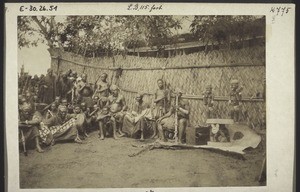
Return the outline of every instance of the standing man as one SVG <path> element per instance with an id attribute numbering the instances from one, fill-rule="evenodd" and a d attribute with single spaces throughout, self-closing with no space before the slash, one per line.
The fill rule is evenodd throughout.
<path id="1" fill-rule="evenodd" d="M 169 112 L 157 120 L 159 135 L 159 139 L 165 141 L 166 141 L 164 131 L 167 131 L 174 132 L 175 128 L 175 120 L 177 119 L 178 131 L 178 139 L 179 143 L 183 143 L 183 136 L 185 132 L 188 122 L 189 117 L 190 109 L 188 102 L 183 100 L 181 97 L 182 96 L 182 92 L 178 87 L 175 91 L 176 96 L 177 94 L 178 100 L 178 104 L 174 103 L 171 107 Z M 177 118 L 175 116 L 175 111 L 177 111 Z"/>
<path id="2" fill-rule="evenodd" d="M 170 91 L 165 87 L 165 83 L 162 79 L 158 79 L 157 82 L 158 88 L 155 93 L 154 96 L 154 105 L 152 111 L 152 113 L 153 115 L 156 120 L 165 115 L 168 110 L 170 106 Z M 151 138 L 155 137 L 157 133 L 157 129 L 158 128 L 154 127 L 154 132 Z"/>
<path id="3" fill-rule="evenodd" d="M 47 72 L 47 74 L 44 79 L 44 86 L 43 84 L 44 92 L 43 99 L 44 103 L 50 104 L 50 103 L 54 101 L 55 96 L 56 82 L 56 78 L 53 74 L 53 70 L 52 69 L 48 69 Z"/>
<path id="4" fill-rule="evenodd" d="M 99 102 L 100 108 L 101 108 L 106 105 L 107 99 L 109 95 L 110 92 L 109 87 L 109 82 L 108 84 L 107 79 L 108 75 L 106 73 L 102 73 L 100 77 L 100 81 L 97 85 L 94 95 L 94 97 L 98 96 L 99 98 Z"/>
<path id="5" fill-rule="evenodd" d="M 93 105 L 93 98 L 92 100 L 93 91 L 90 85 L 87 81 L 87 76 L 86 74 L 82 74 L 81 79 L 81 81 L 78 81 L 77 86 L 76 84 L 76 88 L 78 95 L 78 101 L 86 103 L 87 108 L 92 109 Z"/>
<path id="6" fill-rule="evenodd" d="M 65 98 L 67 98 L 68 94 L 68 93 L 71 89 L 71 86 L 69 82 L 68 77 L 66 73 L 63 73 L 61 76 L 61 77 L 58 83 L 58 90 L 60 97 Z"/>
<path id="7" fill-rule="evenodd" d="M 234 121 L 235 122 L 239 122 L 240 120 L 241 107 L 241 103 L 242 95 L 241 96 L 242 87 L 239 87 L 239 81 L 237 79 L 233 79 L 231 82 L 230 88 L 231 88 L 230 94 L 230 98 L 228 104 L 229 102 L 230 110 L 230 116 Z"/>
<path id="8" fill-rule="evenodd" d="M 212 87 L 211 85 L 207 85 L 206 88 L 205 92 L 203 94 L 203 100 L 206 110 L 205 108 L 205 113 L 206 119 L 214 118 L 215 117 L 214 104 L 214 96 L 212 92 Z"/>

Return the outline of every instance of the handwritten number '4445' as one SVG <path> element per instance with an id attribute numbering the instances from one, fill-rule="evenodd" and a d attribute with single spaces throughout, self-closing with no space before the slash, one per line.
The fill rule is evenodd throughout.
<path id="1" fill-rule="evenodd" d="M 287 14 L 291 8 L 289 7 L 271 7 L 270 12 L 273 13 L 277 13 L 278 16 L 281 11 L 281 16 L 283 16 L 283 14 Z"/>

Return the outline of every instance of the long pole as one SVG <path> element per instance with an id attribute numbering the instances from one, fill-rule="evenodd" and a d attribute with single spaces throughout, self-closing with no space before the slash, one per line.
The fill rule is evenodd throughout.
<path id="1" fill-rule="evenodd" d="M 23 147 L 24 155 L 27 156 L 26 144 L 25 141 L 26 143 L 25 138 L 22 128 L 20 129 L 21 135 L 21 139 Z"/>
<path id="2" fill-rule="evenodd" d="M 175 134 L 174 132 L 175 143 L 178 143 L 178 108 L 177 110 L 178 106 L 178 93 L 176 93 L 175 100 Z"/>
<path id="3" fill-rule="evenodd" d="M 25 141 L 26 143 L 25 139 L 25 138 L 22 128 L 19 128 L 21 135 L 21 143 L 22 141 L 24 155 L 27 156 L 26 144 Z M 20 111 L 18 115 L 19 117 L 19 121 L 21 121 L 20 116 Z"/>

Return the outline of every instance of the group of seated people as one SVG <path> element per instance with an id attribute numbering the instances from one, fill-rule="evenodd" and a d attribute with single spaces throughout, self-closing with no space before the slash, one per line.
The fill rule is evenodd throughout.
<path id="1" fill-rule="evenodd" d="M 56 97 L 55 100 L 43 109 L 37 109 L 34 99 L 30 96 L 26 97 L 27 94 L 19 96 L 19 128 L 22 141 L 28 142 L 31 140 L 35 141 L 35 147 L 38 152 L 43 152 L 41 144 L 46 146 L 53 145 L 57 142 L 64 141 L 73 141 L 77 143 L 82 143 L 88 138 L 90 133 L 94 131 L 98 131 L 99 139 L 102 140 L 110 136 L 116 139 L 126 136 L 139 139 L 143 141 L 145 137 L 150 138 L 158 137 L 158 140 L 165 141 L 177 137 L 180 143 L 184 142 L 184 135 L 188 122 L 190 110 L 188 102 L 181 99 L 182 91 L 178 88 L 172 94 L 164 85 L 164 81 L 160 79 L 157 81 L 158 87 L 154 95 L 153 103 L 149 103 L 144 100 L 145 93 L 138 93 L 135 97 L 135 102 L 132 109 L 128 108 L 125 99 L 117 85 L 109 85 L 106 80 L 108 75 L 104 73 L 100 77 L 100 81 L 94 90 L 88 87 L 91 85 L 87 83 L 85 74 L 78 78 L 72 94 L 72 100 L 64 98 Z"/>

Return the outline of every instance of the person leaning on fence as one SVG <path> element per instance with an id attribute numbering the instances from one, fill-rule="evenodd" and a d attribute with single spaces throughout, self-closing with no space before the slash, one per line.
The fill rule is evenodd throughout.
<path id="1" fill-rule="evenodd" d="M 175 91 L 176 96 L 177 94 L 178 99 L 178 103 L 176 106 L 176 100 L 173 104 L 170 109 L 168 113 L 161 117 L 157 120 L 157 126 L 159 133 L 159 140 L 166 141 L 165 135 L 165 131 L 174 132 L 175 130 L 175 121 L 176 119 L 175 114 L 176 116 L 175 109 L 177 112 L 177 117 L 178 123 L 177 121 L 178 129 L 178 142 L 181 143 L 183 142 L 183 136 L 185 133 L 186 128 L 188 124 L 190 109 L 189 104 L 188 102 L 183 100 L 181 96 L 182 96 L 182 92 L 178 87 Z"/>
<path id="2" fill-rule="evenodd" d="M 42 121 L 42 115 L 37 111 L 34 112 L 30 104 L 26 103 L 20 107 L 19 127 L 21 133 L 22 132 L 23 133 L 21 137 L 24 136 L 24 141 L 22 142 L 29 142 L 33 140 L 35 141 L 35 145 L 36 149 L 39 153 L 44 152 L 41 147 L 39 143 L 40 143 L 40 140 L 39 135 L 40 137 L 39 130 L 40 124 Z"/>
<path id="3" fill-rule="evenodd" d="M 205 107 L 205 113 L 206 119 L 215 118 L 214 101 L 214 96 L 212 92 L 212 87 L 211 85 L 207 85 L 206 88 L 205 92 L 203 94 L 203 100 Z"/>
<path id="4" fill-rule="evenodd" d="M 241 107 L 241 103 L 242 95 L 241 96 L 242 87 L 239 87 L 239 81 L 235 79 L 234 79 L 229 83 L 231 83 L 230 88 L 231 88 L 229 101 L 230 111 L 230 116 L 234 121 L 235 122 L 239 122 L 240 120 Z"/>

